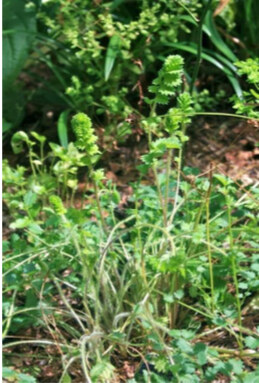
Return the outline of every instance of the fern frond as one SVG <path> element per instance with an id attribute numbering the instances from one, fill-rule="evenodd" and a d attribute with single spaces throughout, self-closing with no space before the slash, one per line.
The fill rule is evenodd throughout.
<path id="1" fill-rule="evenodd" d="M 155 98 L 153 101 L 157 103 L 163 104 L 167 104 L 169 102 L 169 98 L 173 96 L 178 88 L 182 83 L 183 65 L 183 58 L 178 55 L 172 55 L 167 57 L 162 68 L 159 72 L 157 78 L 153 80 L 152 84 L 149 88 L 149 91 L 155 94 Z"/>
<path id="2" fill-rule="evenodd" d="M 184 92 L 178 97 L 177 102 L 179 107 L 184 115 L 187 116 L 194 114 L 192 113 L 194 112 L 192 107 L 193 101 L 190 94 L 188 92 Z"/>
<path id="3" fill-rule="evenodd" d="M 170 133 L 172 133 L 181 128 L 182 125 L 186 125 L 190 123 L 191 122 L 191 118 L 189 118 L 193 115 L 194 111 L 192 107 L 193 101 L 190 94 L 186 92 L 183 92 L 177 99 L 177 108 L 173 108 L 169 110 L 167 119 L 166 120 L 166 130 Z"/>

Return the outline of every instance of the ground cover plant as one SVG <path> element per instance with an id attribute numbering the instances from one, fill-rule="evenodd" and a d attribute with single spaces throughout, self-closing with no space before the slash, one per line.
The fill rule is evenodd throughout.
<path id="1" fill-rule="evenodd" d="M 68 66 L 61 67 L 72 80 L 70 88 L 56 88 L 71 105 L 65 105 L 57 123 L 59 142 L 53 141 L 39 129 L 18 129 L 14 122 L 9 129 L 10 145 L 14 154 L 22 159 L 22 164 L 13 165 L 12 157 L 3 161 L 4 209 L 8 212 L 3 245 L 3 315 L 4 382 L 49 382 L 53 383 L 86 382 L 138 382 L 228 382 L 247 383 L 259 381 L 258 359 L 259 355 L 258 289 L 259 259 L 258 230 L 258 181 L 245 185 L 222 174 L 212 162 L 204 172 L 186 165 L 186 144 L 190 140 L 200 114 L 205 118 L 219 116 L 257 124 L 259 119 L 258 108 L 259 65 L 257 57 L 237 61 L 232 55 L 233 73 L 222 71 L 234 89 L 225 104 L 232 105 L 232 111 L 213 110 L 227 95 L 219 89 L 214 97 L 205 91 L 198 95 L 196 85 L 200 75 L 200 60 L 208 58 L 200 40 L 196 47 L 197 57 L 192 72 L 180 53 L 186 52 L 186 45 L 174 40 L 183 26 L 180 20 L 197 23 L 197 38 L 202 39 L 202 29 L 213 31 L 211 39 L 228 56 L 232 52 L 214 30 L 212 12 L 227 12 L 222 20 L 231 20 L 231 4 L 207 1 L 203 10 L 199 1 L 188 7 L 184 1 L 168 4 L 162 1 L 152 4 L 136 2 L 141 9 L 139 18 L 121 2 L 94 4 L 86 16 L 82 11 L 90 2 L 80 0 L 75 2 L 49 1 L 39 16 L 46 24 L 53 39 L 59 37 L 69 53 L 72 48 L 75 55 L 72 65 L 80 63 L 87 68 L 87 85 L 82 87 L 81 68 Z M 124 122 L 133 132 L 134 121 L 146 143 L 135 163 L 135 176 L 125 197 L 122 188 L 107 176 L 106 162 L 111 146 L 106 146 L 96 127 L 96 118 L 105 114 L 107 118 L 100 121 L 107 127 L 106 137 L 119 143 L 116 129 Z M 137 75 L 123 55 L 134 58 L 149 34 L 163 41 L 153 45 L 164 56 L 155 61 L 156 51 L 143 50 L 147 61 L 155 62 L 155 69 L 147 72 L 146 88 L 141 96 L 141 108 L 135 108 L 133 98 L 129 103 L 124 96 Z M 56 60 L 46 58 L 57 78 L 62 79 L 63 74 L 56 71 L 60 66 L 61 55 Z M 170 43 L 179 53 L 167 55 L 167 50 L 161 47 Z M 101 44 L 107 44 L 107 56 L 100 55 Z M 251 26 L 247 41 L 253 41 L 254 32 Z M 164 9 L 172 11 L 172 18 L 166 18 Z M 85 31 L 84 16 L 91 27 Z M 168 35 L 168 25 L 173 19 L 174 24 Z M 252 9 L 252 0 L 245 8 L 247 12 Z M 53 23 L 53 12 L 60 22 Z M 33 17 L 29 6 L 27 18 Z M 82 39 L 82 31 L 86 33 L 87 39 Z M 240 78 L 232 77 L 235 72 Z"/>
<path id="2" fill-rule="evenodd" d="M 147 111 L 143 100 L 144 94 L 166 56 L 180 52 L 185 58 L 185 77 L 196 91 L 195 76 L 193 67 L 200 44 L 203 40 L 203 48 L 200 52 L 203 62 L 200 89 L 212 93 L 211 98 L 219 92 L 223 101 L 225 93 L 230 94 L 233 89 L 240 98 L 241 94 L 240 80 L 237 75 L 237 68 L 234 64 L 239 58 L 256 57 L 256 31 L 258 27 L 258 19 L 253 17 L 258 13 L 258 4 L 256 0 L 250 0 L 244 5 L 240 2 L 228 1 L 224 2 L 199 0 L 187 1 L 130 1 L 130 8 L 127 1 L 107 1 L 95 2 L 83 0 L 72 1 L 52 0 L 46 1 L 34 0 L 21 3 L 17 0 L 3 0 L 4 21 L 3 46 L 4 136 L 7 140 L 17 130 L 23 121 L 32 125 L 38 124 L 52 136 L 50 129 L 56 130 L 56 121 L 59 116 L 69 130 L 68 115 L 87 110 L 89 116 L 95 124 L 104 126 L 105 141 L 110 142 L 112 137 L 118 141 L 125 140 L 134 130 L 125 119 L 131 114 L 136 115 Z M 209 74 L 229 83 L 222 89 L 217 89 L 217 81 L 210 85 L 205 79 Z"/>
<path id="3" fill-rule="evenodd" d="M 77 140 L 66 149 L 51 142 L 49 154 L 44 153 L 45 137 L 33 132 L 31 138 L 24 132 L 17 132 L 12 139 L 13 150 L 17 153 L 27 146 L 32 174 L 26 179 L 24 166 L 12 169 L 7 163 L 4 169 L 4 181 L 7 189 L 4 198 L 14 219 L 10 226 L 15 231 L 5 243 L 4 277 L 8 285 L 5 292 L 9 298 L 5 302 L 4 336 L 9 330 L 12 334 L 31 325 L 47 328 L 52 340 L 40 339 L 9 342 L 3 347 L 9 348 L 21 344 L 52 345 L 58 348 L 62 358 L 63 369 L 59 382 L 71 381 L 70 367 L 80 359 L 85 382 L 112 381 L 116 375 L 116 359 L 135 357 L 139 364 L 136 374 L 129 382 L 160 381 L 184 382 L 191 381 L 212 381 L 222 374 L 237 382 L 250 381 L 259 375 L 245 366 L 247 357 L 253 366 L 258 356 L 258 330 L 246 328 L 241 315 L 248 304 L 256 306 L 256 290 L 258 286 L 258 245 L 255 238 L 258 233 L 257 204 L 258 186 L 239 190 L 231 180 L 210 170 L 207 178 L 195 176 L 197 169 L 182 168 L 183 145 L 188 138 L 186 130 L 194 113 L 191 95 L 187 92 L 178 92 L 182 84 L 183 60 L 180 56 L 169 56 L 149 90 L 154 97 L 145 100 L 150 106 L 150 117 L 141 121 L 149 139 L 149 150 L 143 157 L 139 169 L 142 175 L 139 181 L 132 185 L 134 191 L 124 212 L 124 219 L 118 218 L 119 193 L 113 184 L 105 181 L 103 170 L 94 168 L 101 156 L 91 121 L 87 115 L 80 113 L 73 117 L 72 126 Z M 82 166 L 87 170 L 89 181 L 89 201 L 83 209 L 77 211 L 73 206 L 73 199 L 77 184 L 76 172 Z M 207 344 L 205 335 L 222 330 L 231 338 L 232 347 L 214 347 Z M 178 93 L 177 104 L 164 115 L 156 115 L 157 104 L 165 104 Z M 140 181 L 147 173 L 153 181 L 147 185 Z M 7 368 L 5 378 L 16 373 Z M 37 142 L 40 148 L 38 156 L 35 147 Z M 204 330 L 203 321 L 207 322 L 208 330 Z M 174 170 L 171 166 L 172 161 L 177 164 Z M 59 303 L 55 302 L 58 293 Z"/>

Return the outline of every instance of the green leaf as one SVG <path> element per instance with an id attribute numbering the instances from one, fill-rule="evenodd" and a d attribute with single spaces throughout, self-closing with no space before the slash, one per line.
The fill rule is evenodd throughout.
<path id="1" fill-rule="evenodd" d="M 173 303 L 175 300 L 172 294 L 166 293 L 164 294 L 163 295 L 164 301 L 167 303 Z"/>
<path id="2" fill-rule="evenodd" d="M 23 373 L 19 374 L 18 375 L 18 379 L 17 383 L 36 383 L 36 379 L 33 377 L 26 374 L 21 374 Z"/>
<path id="3" fill-rule="evenodd" d="M 115 60 L 119 52 L 120 48 L 121 40 L 119 36 L 117 35 L 115 35 L 111 37 L 107 50 L 105 62 L 105 66 L 104 70 L 105 80 L 106 82 L 108 80 L 113 67 L 115 62 Z"/>
<path id="4" fill-rule="evenodd" d="M 203 343 L 196 343 L 194 347 L 194 354 L 196 355 L 197 359 L 199 365 L 205 365 L 207 362 L 207 350 L 208 350 L 207 346 Z"/>
<path id="5" fill-rule="evenodd" d="M 183 339 L 179 339 L 177 342 L 177 345 L 182 352 L 187 353 L 192 353 L 193 351 L 193 349 L 190 343 Z"/>
<path id="6" fill-rule="evenodd" d="M 91 370 L 91 378 L 92 378 L 94 382 L 99 383 L 109 380 L 113 377 L 114 367 L 112 364 L 106 361 L 99 361 Z"/>
<path id="7" fill-rule="evenodd" d="M 31 133 L 31 134 L 35 139 L 41 143 L 44 143 L 46 141 L 46 137 L 41 135 L 34 131 L 32 132 Z"/>
<path id="8" fill-rule="evenodd" d="M 213 14 L 212 10 L 208 10 L 207 14 L 206 15 L 204 25 L 206 25 L 207 29 L 205 31 L 210 38 L 212 42 L 218 49 L 220 51 L 228 58 L 233 62 L 237 61 L 237 57 L 235 55 L 225 43 L 218 32 L 213 19 Z"/>
<path id="9" fill-rule="evenodd" d="M 176 299 L 181 300 L 184 296 L 184 291 L 182 289 L 178 289 L 180 290 L 175 291 L 174 296 Z"/>
<path id="10" fill-rule="evenodd" d="M 22 229 L 28 227 L 31 223 L 31 221 L 29 217 L 24 217 L 26 218 L 20 218 L 13 222 L 10 226 L 11 229 Z"/>
<path id="11" fill-rule="evenodd" d="M 194 338 L 195 334 L 196 333 L 190 330 L 176 330 L 174 329 L 169 331 L 170 336 L 171 336 L 178 339 L 183 338 L 187 340 L 190 340 Z"/>
<path id="12" fill-rule="evenodd" d="M 217 54 L 217 59 L 213 57 L 214 53 L 213 52 L 209 50 L 203 49 L 201 56 L 203 59 L 211 63 L 225 73 L 233 87 L 238 97 L 242 98 L 242 90 L 237 79 L 236 79 L 235 75 L 232 70 L 231 70 L 227 67 L 226 66 L 226 58 L 225 58 L 219 54 Z M 197 56 L 197 48 L 198 50 L 197 44 L 191 43 L 187 45 L 183 43 L 166 43 L 165 45 L 169 46 L 186 51 L 196 56 Z M 232 63 L 228 63 L 228 66 L 233 65 Z"/>
<path id="13" fill-rule="evenodd" d="M 26 133 L 22 131 L 18 131 L 13 135 L 11 140 L 11 144 L 13 151 L 15 154 L 19 154 L 23 149 L 23 142 L 29 143 L 30 141 L 27 134 Z"/>
<path id="14" fill-rule="evenodd" d="M 64 148 L 67 148 L 68 146 L 68 120 L 69 110 L 64 110 L 60 115 L 58 121 L 58 135 L 60 143 Z"/>
<path id="15" fill-rule="evenodd" d="M 251 336 L 249 336 L 245 338 L 245 343 L 247 347 L 251 349 L 255 349 L 259 347 L 259 338 L 255 338 Z"/>
<path id="16" fill-rule="evenodd" d="M 15 378 L 16 376 L 16 372 L 13 370 L 7 367 L 3 367 L 2 372 L 2 377 L 7 379 L 10 378 Z"/>
<path id="17" fill-rule="evenodd" d="M 158 139 L 152 143 L 152 151 L 153 149 L 156 151 L 161 151 L 162 154 L 166 149 L 179 149 L 181 148 L 181 144 L 178 138 L 174 136 L 171 137 Z"/>
<path id="18" fill-rule="evenodd" d="M 37 195 L 30 190 L 30 191 L 27 192 L 24 196 L 24 202 L 27 207 L 31 207 L 36 201 L 37 199 Z"/>
<path id="19" fill-rule="evenodd" d="M 26 102 L 26 98 L 25 93 L 21 87 L 20 84 L 16 82 L 15 86 L 11 85 L 3 90 L 3 115 L 5 120 L 12 125 L 12 129 L 19 126 L 25 114 L 24 109 Z M 7 132 L 3 129 L 3 133 Z"/>
<path id="20" fill-rule="evenodd" d="M 243 369 L 243 362 L 241 360 L 231 359 L 227 362 L 232 366 L 232 368 L 234 373 L 237 374 L 241 374 Z"/>
<path id="21" fill-rule="evenodd" d="M 25 2 L 18 0 L 4 0 L 3 3 L 3 87 L 4 91 L 9 87 L 12 82 L 16 79 L 23 67 L 28 56 L 30 48 L 36 32 L 36 26 L 35 7 L 31 6 L 31 7 L 26 6 Z"/>
<path id="22" fill-rule="evenodd" d="M 28 227 L 30 231 L 31 232 L 38 235 L 43 233 L 44 231 L 39 225 L 35 223 L 32 223 L 28 225 Z"/>
<path id="23" fill-rule="evenodd" d="M 11 130 L 12 130 L 13 126 L 13 124 L 12 123 L 7 121 L 3 118 L 2 125 L 2 133 L 5 133 Z"/>
<path id="24" fill-rule="evenodd" d="M 61 383 L 71 383 L 72 381 L 72 380 L 68 373 L 66 373 L 62 378 L 60 382 Z"/>
<path id="25" fill-rule="evenodd" d="M 165 350 L 164 349 L 164 345 L 161 341 L 159 337 L 156 333 L 152 332 L 154 333 L 152 333 L 148 335 L 148 339 L 152 342 L 152 346 L 154 350 L 159 351 Z M 148 328 L 148 326 L 150 326 L 149 322 L 148 325 L 146 328 Z M 153 326 L 149 327 L 151 329 L 152 327 Z"/>
<path id="26" fill-rule="evenodd" d="M 256 373 L 250 373 L 245 377 L 244 382 L 245 383 L 259 383 L 259 374 L 255 372 Z"/>
<path id="27" fill-rule="evenodd" d="M 247 0 L 243 3 L 245 14 L 245 19 L 244 23 L 246 29 L 247 27 L 247 31 L 243 31 L 244 35 L 246 35 L 248 31 L 249 32 L 251 40 L 253 44 L 257 44 L 258 38 L 258 30 L 259 24 L 258 22 L 259 4 L 257 0 Z M 254 51 L 258 53 L 258 50 Z M 241 13 L 243 10 L 242 8 Z"/>

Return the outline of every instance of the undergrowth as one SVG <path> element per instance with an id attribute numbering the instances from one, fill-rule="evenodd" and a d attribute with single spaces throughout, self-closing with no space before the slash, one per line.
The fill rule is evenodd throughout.
<path id="1" fill-rule="evenodd" d="M 231 382 L 246 383 L 259 381 L 259 370 L 255 368 L 258 357 L 259 330 L 255 325 L 251 328 L 244 323 L 246 311 L 258 312 L 259 247 L 258 242 L 258 184 L 244 187 L 210 168 L 206 174 L 200 175 L 198 170 L 184 166 L 183 150 L 195 112 L 192 95 L 183 86 L 183 58 L 177 55 L 169 56 L 150 87 L 150 98 L 145 99 L 151 114 L 140 121 L 149 143 L 148 152 L 142 156 L 142 164 L 138 167 L 139 179 L 131 184 L 133 192 L 124 206 L 120 204 L 121 197 L 116 185 L 105 178 L 105 172 L 97 166 L 102 155 L 89 117 L 82 113 L 76 114 L 71 121 L 76 140 L 65 148 L 51 142 L 46 150 L 46 138 L 36 133 L 16 132 L 11 141 L 15 154 L 27 150 L 30 169 L 20 166 L 13 168 L 5 160 L 3 173 L 4 183 L 4 201 L 8 208 L 11 219 L 9 236 L 4 242 L 4 336 L 5 380 L 23 382 L 11 365 L 9 351 L 22 345 L 55 348 L 62 366 L 59 383 L 73 382 L 73 366 L 81 364 L 83 382 L 112 382 L 118 375 L 123 361 L 136 361 L 135 377 L 128 377 L 127 382 L 213 382 L 223 376 Z M 80 210 L 74 207 L 79 167 L 87 173 L 86 187 Z M 43 330 L 44 337 L 27 340 L 19 337 L 30 327 Z M 166 104 L 173 98 L 176 104 L 163 115 L 157 113 L 158 104 Z M 253 89 L 246 97 L 254 97 L 257 104 L 257 92 Z M 209 342 L 214 333 L 216 342 Z"/>

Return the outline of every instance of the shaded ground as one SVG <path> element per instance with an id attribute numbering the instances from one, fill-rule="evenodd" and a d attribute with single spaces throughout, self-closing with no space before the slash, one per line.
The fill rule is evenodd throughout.
<path id="1" fill-rule="evenodd" d="M 207 118 L 205 123 L 205 119 L 199 120 L 196 127 L 191 131 L 191 139 L 187 145 L 186 152 L 186 163 L 190 166 L 194 166 L 205 172 L 209 169 L 209 164 L 212 163 L 214 168 L 214 172 L 219 172 L 227 175 L 234 180 L 242 183 L 246 185 L 253 183 L 259 179 L 259 147 L 257 145 L 259 141 L 259 122 L 248 120 L 227 119 L 223 123 L 216 120 Z"/>
<path id="2" fill-rule="evenodd" d="M 222 118 L 210 117 L 205 117 L 196 119 L 188 132 L 190 139 L 186 145 L 184 159 L 185 165 L 198 168 L 202 172 L 206 172 L 209 168 L 210 163 L 212 163 L 214 172 L 219 172 L 227 175 L 234 180 L 242 183 L 246 185 L 253 183 L 259 179 L 259 146 L 257 146 L 259 139 L 259 122 L 250 120 L 244 120 L 233 118 L 227 118 L 222 122 Z M 119 147 L 115 145 L 113 150 L 105 153 L 102 162 L 102 166 L 105 166 L 107 178 L 112 180 L 120 187 L 127 187 L 129 182 L 136 180 L 138 172 L 135 167 L 141 163 L 140 156 L 146 152 L 147 148 L 146 140 L 143 134 L 139 132 L 134 135 L 124 144 Z"/>

